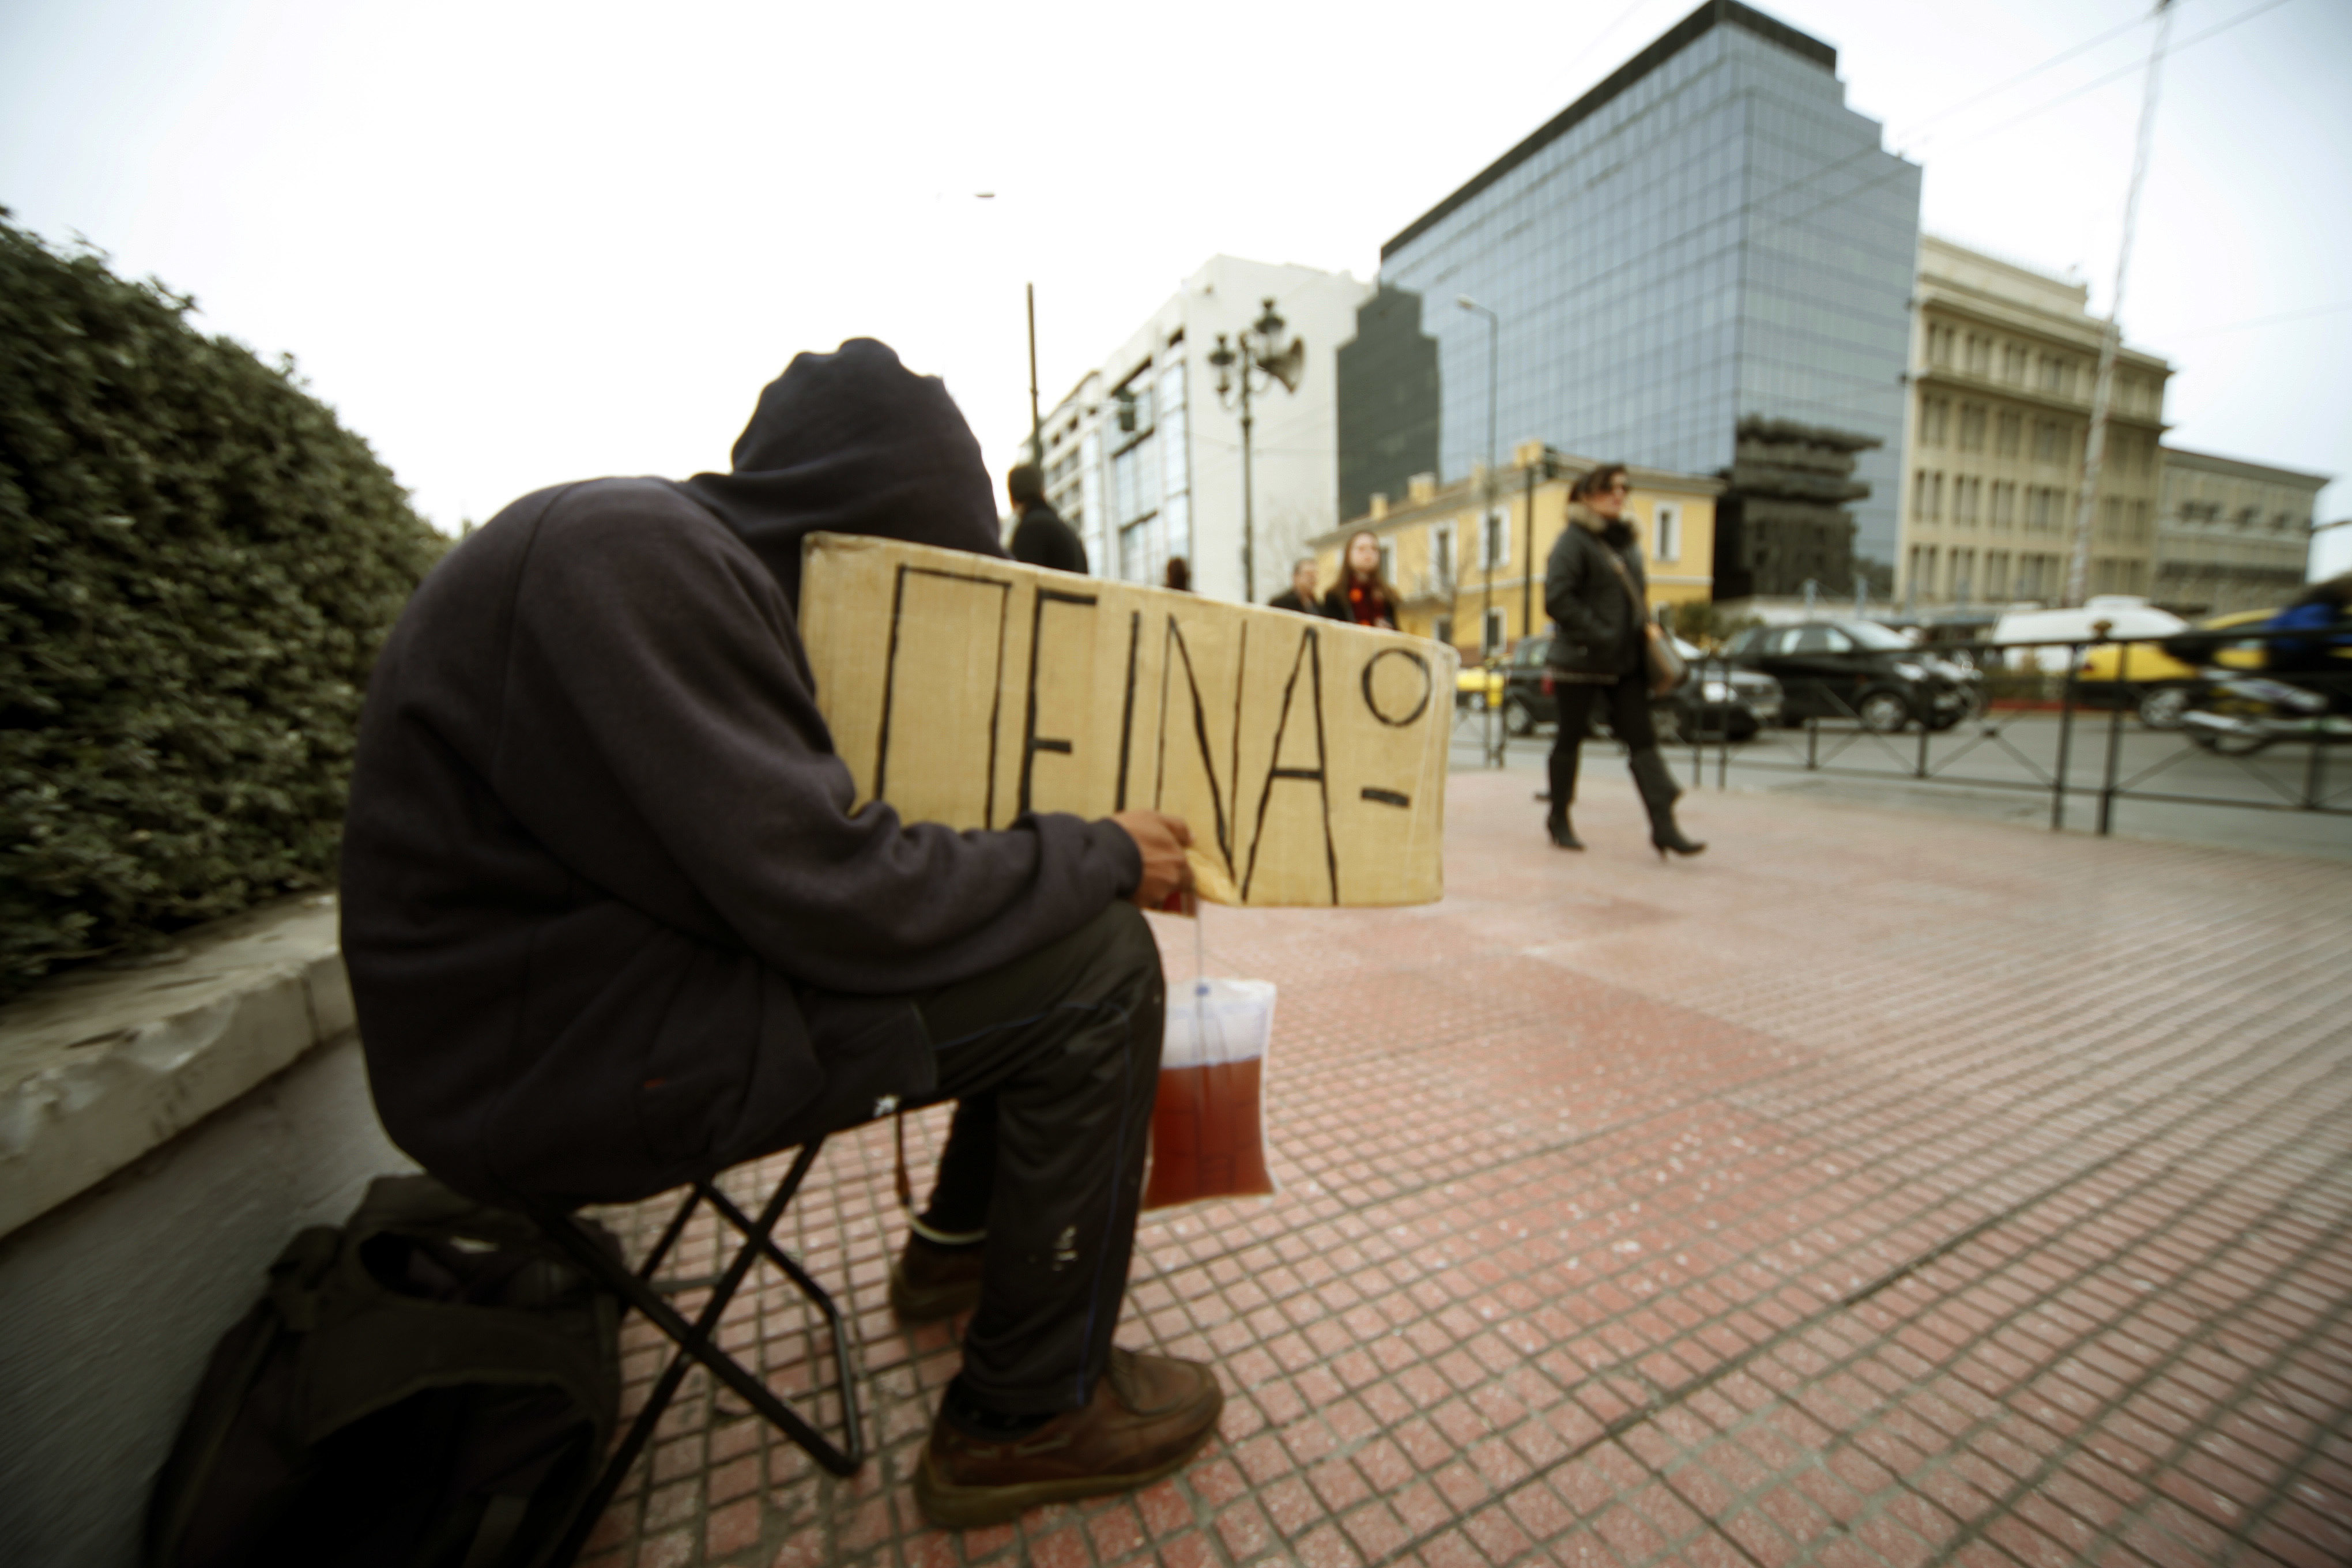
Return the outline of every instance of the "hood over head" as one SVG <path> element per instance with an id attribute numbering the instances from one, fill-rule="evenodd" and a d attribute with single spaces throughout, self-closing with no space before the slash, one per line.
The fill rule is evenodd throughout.
<path id="1" fill-rule="evenodd" d="M 753 415 L 731 450 L 732 472 L 697 474 L 679 487 L 729 524 L 761 560 L 798 610 L 803 540 L 821 531 L 873 536 L 1003 557 L 992 487 L 976 439 L 940 379 L 909 372 L 887 345 L 869 338 L 845 341 L 832 354 L 802 353 L 762 391 Z"/>

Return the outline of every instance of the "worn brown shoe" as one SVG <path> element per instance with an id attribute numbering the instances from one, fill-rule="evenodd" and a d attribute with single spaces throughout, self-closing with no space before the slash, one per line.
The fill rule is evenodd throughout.
<path id="1" fill-rule="evenodd" d="M 976 1307 L 980 1300 L 984 1260 L 984 1247 L 944 1247 L 911 1233 L 901 1256 L 892 1266 L 888 1296 L 894 1313 L 903 1322 L 920 1323 L 950 1317 Z"/>
<path id="2" fill-rule="evenodd" d="M 1059 1415 L 1019 1438 L 988 1439 L 965 1433 L 942 1415 L 936 1419 L 914 1480 L 915 1499 L 926 1520 L 941 1528 L 966 1529 L 1012 1521 L 1026 1510 L 1053 1502 L 1135 1489 L 1172 1473 L 1192 1458 L 1214 1431 L 1223 1405 L 1222 1392 L 1212 1368 L 1198 1363 L 1114 1349 L 1088 1405 Z"/>

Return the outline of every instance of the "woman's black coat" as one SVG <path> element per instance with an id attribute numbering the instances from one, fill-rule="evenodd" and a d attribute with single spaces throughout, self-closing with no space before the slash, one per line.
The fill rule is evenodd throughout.
<path id="1" fill-rule="evenodd" d="M 1556 627 L 1547 659 L 1554 673 L 1605 681 L 1638 668 L 1642 661 L 1644 617 L 1636 616 L 1635 603 L 1646 603 L 1646 584 L 1638 538 L 1629 522 L 1601 523 L 1598 517 L 1578 505 L 1549 553 L 1546 574 L 1545 606 Z M 1632 594 L 1612 563 L 1612 556 L 1623 564 L 1632 584 Z"/>

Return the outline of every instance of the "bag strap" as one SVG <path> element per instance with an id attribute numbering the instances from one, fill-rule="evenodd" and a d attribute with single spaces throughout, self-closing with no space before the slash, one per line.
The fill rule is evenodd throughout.
<path id="1" fill-rule="evenodd" d="M 1614 549 L 1602 542 L 1601 546 L 1626 593 L 1637 623 L 1645 624 L 1649 621 L 1648 611 L 1633 584 L 1622 558 Z"/>

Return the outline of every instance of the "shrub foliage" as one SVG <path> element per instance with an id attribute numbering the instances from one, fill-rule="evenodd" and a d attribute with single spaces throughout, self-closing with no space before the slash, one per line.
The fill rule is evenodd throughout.
<path id="1" fill-rule="evenodd" d="M 0 221 L 0 997 L 64 962 L 139 950 L 169 931 L 331 878 L 362 686 L 374 650 L 441 544 L 368 447 L 294 382 L 290 362 L 271 367 L 235 342 L 202 335 L 186 321 L 192 300 L 112 276 L 99 255 L 54 251 L 33 236 Z"/>

